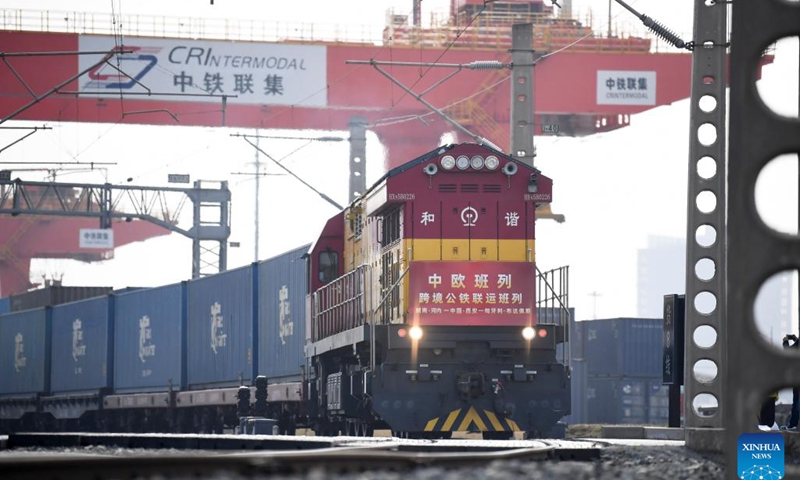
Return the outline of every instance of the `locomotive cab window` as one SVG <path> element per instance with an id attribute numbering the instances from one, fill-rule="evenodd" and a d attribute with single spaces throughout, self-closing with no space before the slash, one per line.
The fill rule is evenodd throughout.
<path id="1" fill-rule="evenodd" d="M 382 217 L 380 238 L 381 246 L 385 247 L 399 240 L 401 237 L 402 228 L 401 223 L 401 209 L 398 208 L 386 214 Z"/>
<path id="2" fill-rule="evenodd" d="M 319 281 L 326 284 L 334 280 L 338 277 L 338 270 L 339 256 L 337 252 L 331 250 L 327 250 L 319 253 L 318 274 Z"/>

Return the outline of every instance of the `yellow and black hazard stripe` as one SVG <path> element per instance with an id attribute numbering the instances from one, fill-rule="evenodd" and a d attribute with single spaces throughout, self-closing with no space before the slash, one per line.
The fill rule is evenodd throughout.
<path id="1" fill-rule="evenodd" d="M 446 416 L 434 418 L 427 422 L 424 431 L 428 432 L 441 431 L 496 431 L 500 432 L 507 431 L 521 431 L 516 422 L 509 418 L 499 418 L 494 412 L 486 410 L 479 411 L 472 407 L 468 409 L 457 409 L 452 411 Z M 473 423 L 476 428 L 472 429 Z"/>

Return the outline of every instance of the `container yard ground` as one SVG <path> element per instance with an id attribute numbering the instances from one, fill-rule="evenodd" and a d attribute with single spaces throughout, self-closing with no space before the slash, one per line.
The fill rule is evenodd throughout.
<path id="1" fill-rule="evenodd" d="M 637 445 L 636 440 L 643 440 L 642 445 L 650 444 L 647 440 L 686 441 L 687 446 L 693 450 L 707 452 L 721 452 L 724 430 L 716 429 L 694 429 L 688 439 L 686 431 L 682 428 L 671 428 L 646 425 L 590 425 L 570 425 L 567 430 L 567 438 L 579 439 L 588 438 L 595 438 L 604 443 L 616 445 Z M 797 459 L 795 463 L 800 464 L 800 432 L 794 431 L 774 431 L 770 433 L 779 433 L 783 435 L 785 442 L 785 456 Z M 759 432 L 754 428 L 751 433 Z"/>
<path id="2" fill-rule="evenodd" d="M 677 440 L 684 441 L 684 430 L 681 428 L 672 428 L 662 427 L 626 425 L 609 425 L 601 427 L 600 438 L 619 439 L 642 439 Z"/>

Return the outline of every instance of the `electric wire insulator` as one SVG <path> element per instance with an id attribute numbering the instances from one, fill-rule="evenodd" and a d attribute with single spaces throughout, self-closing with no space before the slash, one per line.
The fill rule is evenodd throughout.
<path id="1" fill-rule="evenodd" d="M 498 61 L 482 60 L 484 61 L 474 61 L 466 65 L 468 69 L 479 70 L 494 70 L 506 68 L 502 62 Z"/>
<path id="2" fill-rule="evenodd" d="M 479 136 L 480 140 L 479 144 L 488 146 L 494 149 L 499 152 L 502 152 L 502 149 L 486 138 L 484 137 L 480 137 Z"/>
<path id="3" fill-rule="evenodd" d="M 645 15 L 641 15 L 641 19 L 644 25 L 654 32 L 657 36 L 678 48 L 685 48 L 686 44 L 679 36 L 663 25 L 651 18 Z"/>

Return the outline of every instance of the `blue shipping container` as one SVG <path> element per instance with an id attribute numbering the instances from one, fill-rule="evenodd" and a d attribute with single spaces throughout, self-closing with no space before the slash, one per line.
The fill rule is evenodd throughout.
<path id="1" fill-rule="evenodd" d="M 249 385 L 254 377 L 253 331 L 257 321 L 255 288 L 257 264 L 190 281 L 187 286 L 187 383 L 190 388 L 237 386 L 241 382 Z"/>
<path id="2" fill-rule="evenodd" d="M 579 322 L 575 321 L 575 311 L 574 307 L 569 309 L 570 314 L 568 318 L 569 320 L 569 332 L 565 333 L 567 340 L 565 343 L 559 343 L 556 347 L 556 358 L 560 359 L 564 358 L 564 352 L 565 350 L 569 352 L 573 360 L 577 359 L 579 360 L 583 359 L 583 336 L 584 338 L 583 322 Z"/>
<path id="3" fill-rule="evenodd" d="M 663 319 L 618 318 L 614 319 L 594 320 L 585 322 L 584 354 L 588 365 L 587 375 L 638 376 L 647 377 L 661 375 L 662 353 Z"/>
<path id="4" fill-rule="evenodd" d="M 305 296 L 307 281 L 306 261 L 302 256 L 307 253 L 310 244 L 293 250 L 258 264 L 259 286 L 259 311 L 258 374 L 267 376 L 270 383 L 292 380 L 301 380 L 301 367 L 305 362 L 304 350 L 306 305 Z"/>
<path id="5" fill-rule="evenodd" d="M 583 321 L 578 322 L 573 322 L 570 326 L 569 346 L 573 361 L 574 360 L 585 360 L 585 348 L 586 326 L 591 322 Z"/>
<path id="6" fill-rule="evenodd" d="M 587 423 L 634 424 L 666 424 L 668 410 L 665 406 L 666 390 L 661 388 L 660 377 L 595 377 L 589 376 L 586 383 L 586 403 Z"/>
<path id="7" fill-rule="evenodd" d="M 8 313 L 10 310 L 11 301 L 10 297 L 2 297 L 4 298 L 0 298 L 0 314 Z"/>
<path id="8" fill-rule="evenodd" d="M 575 308 L 570 308 L 566 310 L 559 307 L 536 307 L 537 322 L 543 324 L 549 324 L 564 325 L 567 321 L 574 322 L 575 320 Z"/>
<path id="9" fill-rule="evenodd" d="M 115 304 L 115 331 L 114 388 L 116 392 L 144 390 L 151 391 L 168 390 L 171 384 L 175 389 L 185 387 L 185 377 L 182 373 L 184 344 L 181 333 L 185 331 L 185 317 L 184 313 L 185 291 L 185 284 L 176 284 L 157 288 L 134 290 L 116 296 Z"/>
<path id="10" fill-rule="evenodd" d="M 565 417 L 561 420 L 570 425 L 587 423 L 586 408 L 587 397 L 586 394 L 586 361 L 577 361 L 573 359 L 571 366 L 571 376 L 570 380 L 571 398 L 571 414 Z"/>
<path id="11" fill-rule="evenodd" d="M 50 382 L 50 309 L 42 308 L 38 309 L 0 315 L 0 396 L 10 396 L 32 395 L 49 392 Z"/>
<path id="12" fill-rule="evenodd" d="M 51 285 L 42 288 L 12 295 L 10 297 L 10 311 L 20 311 L 49 306 L 54 306 L 86 299 L 91 298 L 101 297 L 112 292 L 112 288 L 108 287 L 77 287 L 57 285 Z"/>
<path id="13" fill-rule="evenodd" d="M 106 296 L 55 306 L 52 310 L 52 356 L 51 385 L 53 394 L 65 393 L 92 392 L 112 386 L 113 362 L 112 350 L 113 340 L 113 297 Z"/>

